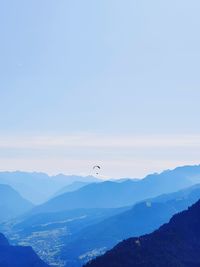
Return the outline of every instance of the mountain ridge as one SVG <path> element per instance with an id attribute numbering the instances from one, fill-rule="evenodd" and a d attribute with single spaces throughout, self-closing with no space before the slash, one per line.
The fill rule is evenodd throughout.
<path id="1" fill-rule="evenodd" d="M 111 250 L 104 255 L 95 259 L 84 266 L 87 267 L 139 267 L 191 267 L 195 267 L 200 266 L 200 230 L 199 226 L 200 220 L 200 200 L 186 210 L 173 216 L 169 223 L 163 225 L 157 230 L 150 234 L 138 237 L 130 238 L 121 242 Z"/>
<path id="2" fill-rule="evenodd" d="M 35 204 L 40 204 L 46 201 L 65 186 L 70 184 L 75 181 L 79 180 L 83 181 L 92 182 L 99 181 L 99 179 L 95 177 L 91 176 L 85 176 L 68 175 L 60 174 L 53 176 L 49 176 L 48 174 L 40 172 L 30 172 L 16 171 L 14 172 L 0 172 L 0 184 L 5 184 L 9 185 L 14 189 L 20 193 L 23 197 Z"/>
<path id="3" fill-rule="evenodd" d="M 106 181 L 99 183 L 91 183 L 73 192 L 69 192 L 58 196 L 35 208 L 33 212 L 37 213 L 44 212 L 57 212 L 65 209 L 88 208 L 118 208 L 124 206 L 129 206 L 144 199 L 158 196 L 159 194 L 169 193 L 180 190 L 193 185 L 196 183 L 200 182 L 200 164 L 195 166 L 189 166 L 179 167 L 173 170 L 163 172 L 159 174 L 152 174 L 147 176 L 141 180 L 126 180 L 122 182 Z"/>
<path id="4" fill-rule="evenodd" d="M 136 204 L 131 208 L 119 214 L 111 216 L 96 224 L 87 227 L 81 230 L 70 240 L 63 241 L 64 244 L 61 256 L 65 259 L 77 262 L 77 266 L 81 266 L 81 264 L 95 257 L 95 255 L 101 254 L 114 246 L 119 242 L 130 237 L 140 235 L 147 234 L 155 230 L 163 224 L 168 222 L 175 213 L 180 212 L 192 205 L 200 198 L 200 184 L 188 188 L 174 193 L 157 197 L 152 199 L 148 199 Z M 91 253 L 96 249 L 96 253 Z"/>

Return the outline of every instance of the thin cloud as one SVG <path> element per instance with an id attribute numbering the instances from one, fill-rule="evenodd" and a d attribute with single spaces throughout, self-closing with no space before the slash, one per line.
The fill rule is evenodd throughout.
<path id="1" fill-rule="evenodd" d="M 129 135 L 121 135 L 117 136 L 105 135 L 79 134 L 81 135 L 74 135 L 44 136 L 9 136 L 0 136 L 0 148 L 27 149 L 42 149 L 67 147 L 72 148 L 123 148 L 127 149 L 132 148 L 180 148 L 200 147 L 200 135 L 148 135 L 139 136 Z"/>
<path id="2" fill-rule="evenodd" d="M 193 164 L 198 164 L 200 156 L 200 135 L 179 135 L 169 136 L 165 135 L 139 136 L 122 135 L 118 136 L 87 134 L 75 134 L 77 135 L 27 136 L 1 136 L 0 141 L 0 162 L 1 170 L 15 170 L 38 171 L 43 171 L 52 174 L 60 173 L 88 175 L 92 174 L 92 166 L 96 164 L 103 166 L 102 177 L 141 177 L 150 172 L 158 172 L 169 168 L 173 168 L 180 165 Z"/>

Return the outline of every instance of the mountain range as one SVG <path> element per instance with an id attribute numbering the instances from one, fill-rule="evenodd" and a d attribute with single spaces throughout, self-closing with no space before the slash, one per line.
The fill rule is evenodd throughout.
<path id="1" fill-rule="evenodd" d="M 44 173 L 32 172 L 33 173 L 17 171 L 15 172 L 0 172 L 0 184 L 5 184 L 9 185 L 14 189 L 20 193 L 24 198 L 30 201 L 35 204 L 41 204 L 49 199 L 60 190 L 64 187 L 71 184 L 76 181 L 86 182 L 90 183 L 91 182 L 96 182 L 100 180 L 92 176 L 86 176 L 86 177 L 71 175 L 65 175 L 61 174 L 54 176 L 50 176 Z"/>
<path id="2" fill-rule="evenodd" d="M 154 232 L 150 234 L 129 239 L 122 242 L 102 256 L 97 258 L 85 265 L 85 267 L 162 267 L 196 267 L 200 266 L 200 224 L 200 201 L 199 201 L 187 210 L 173 216 L 169 223 L 164 225 Z"/>
<path id="3" fill-rule="evenodd" d="M 38 255 L 49 264 L 71 267 L 79 267 L 83 264 L 99 255 L 101 255 L 123 240 L 131 237 L 147 234 L 155 230 L 163 224 L 168 222 L 175 213 L 180 212 L 197 201 L 200 197 L 200 185 L 196 183 L 200 182 L 200 166 L 186 166 L 163 172 L 159 174 L 153 174 L 146 176 L 143 180 L 131 179 L 125 179 L 114 181 L 99 182 L 98 181 L 84 185 L 88 182 L 72 183 L 71 185 L 62 187 L 58 196 L 52 198 L 43 204 L 39 205 L 15 218 L 0 225 L 0 231 L 6 234 L 9 238 L 13 245 L 32 246 Z M 60 177 L 61 180 L 66 178 Z M 71 192 L 64 192 L 70 190 Z"/>
<path id="4" fill-rule="evenodd" d="M 129 237 L 146 234 L 152 232 L 163 224 L 168 222 L 175 213 L 182 211 L 200 199 L 200 184 L 188 188 L 174 193 L 162 195 L 152 199 L 148 199 L 140 203 L 136 204 L 131 208 L 129 207 L 118 209 L 109 209 L 69 210 L 57 213 L 52 213 L 36 214 L 31 216 L 11 223 L 11 228 L 7 234 L 12 238 L 12 242 L 27 245 L 31 245 L 37 253 L 50 263 L 67 262 L 67 266 L 72 267 L 78 267 L 95 257 L 104 253 L 121 241 Z M 52 246 L 52 236 L 54 239 L 54 246 Z M 8 223 L 5 228 L 10 228 Z"/>
<path id="5" fill-rule="evenodd" d="M 173 170 L 165 171 L 160 174 L 155 174 L 149 175 L 143 179 L 139 180 L 127 180 L 120 182 L 109 181 L 98 183 L 93 183 L 85 186 L 73 192 L 68 192 L 51 199 L 45 203 L 36 207 L 33 211 L 33 213 L 57 212 L 69 209 L 90 208 L 116 208 L 124 206 L 129 206 L 146 198 L 156 197 L 161 194 L 174 192 L 193 185 L 200 182 L 200 165 L 196 166 L 190 166 L 180 167 Z"/>
<path id="6" fill-rule="evenodd" d="M 149 199 L 140 203 L 136 204 L 130 209 L 119 214 L 110 217 L 96 224 L 93 224 L 84 228 L 70 238 L 65 238 L 63 241 L 63 247 L 61 254 L 62 259 L 74 264 L 71 266 L 80 266 L 98 255 L 103 253 L 114 246 L 121 241 L 130 237 L 149 233 L 155 230 L 163 224 L 168 222 L 173 215 L 186 209 L 200 199 L 200 185 L 196 185 L 178 192 L 160 196 L 153 199 Z"/>

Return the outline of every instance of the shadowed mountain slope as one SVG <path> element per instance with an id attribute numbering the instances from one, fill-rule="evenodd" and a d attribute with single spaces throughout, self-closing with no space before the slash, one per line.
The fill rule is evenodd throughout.
<path id="1" fill-rule="evenodd" d="M 22 214 L 33 208 L 33 204 L 25 199 L 21 197 L 21 195 L 9 186 L 0 184 L 0 222 L 13 218 Z"/>
<path id="2" fill-rule="evenodd" d="M 32 249 L 31 247 L 10 246 L 9 243 L 5 237 L 1 234 L 0 235 L 0 266 L 3 267 L 48 267 L 48 265 L 42 261 Z"/>
<path id="3" fill-rule="evenodd" d="M 156 198 L 144 201 L 133 206 L 133 208 L 119 214 L 106 219 L 97 224 L 94 224 L 83 229 L 69 239 L 63 240 L 63 243 L 62 258 L 72 262 L 76 262 L 77 266 L 80 266 L 97 255 L 103 253 L 114 246 L 119 242 L 130 237 L 149 233 L 155 230 L 163 224 L 169 221 L 172 216 L 178 212 L 182 211 L 190 206 L 200 199 L 200 185 L 196 185 L 178 192 L 160 196 Z"/>
<path id="4" fill-rule="evenodd" d="M 71 184 L 64 187 L 60 190 L 57 192 L 56 193 L 53 197 L 55 197 L 68 192 L 72 192 L 77 190 L 91 183 L 87 182 L 76 181 Z"/>
<path id="5" fill-rule="evenodd" d="M 120 243 L 115 247 L 104 255 L 96 259 L 85 265 L 87 267 L 164 267 L 196 267 L 200 266 L 200 224 L 200 201 L 199 201 L 187 210 L 174 216 L 169 223 L 164 225 L 158 230 L 151 234 L 142 236 L 137 238 L 131 238 Z"/>

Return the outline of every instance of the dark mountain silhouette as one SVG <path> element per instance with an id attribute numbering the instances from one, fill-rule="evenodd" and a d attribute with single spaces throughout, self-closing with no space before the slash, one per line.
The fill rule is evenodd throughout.
<path id="1" fill-rule="evenodd" d="M 84 266 L 89 267 L 164 267 L 196 267 L 200 266 L 200 214 L 200 201 L 199 201 L 187 210 L 172 217 L 169 223 L 164 225 L 159 229 L 151 234 L 142 236 L 137 238 L 131 238 L 122 242 L 102 256 L 97 258 Z"/>
<path id="2" fill-rule="evenodd" d="M 0 235 L 0 266 L 3 267 L 48 267 L 48 265 L 42 261 L 32 249 L 31 247 L 11 246 L 5 237 L 1 234 Z"/>
<path id="3" fill-rule="evenodd" d="M 83 229 L 75 235 L 71 237 L 71 240 L 67 239 L 63 240 L 63 244 L 62 257 L 69 262 L 76 263 L 78 267 L 97 255 L 103 253 L 114 246 L 121 241 L 130 237 L 146 234 L 151 232 L 170 220 L 171 217 L 178 212 L 182 211 L 190 206 L 200 199 L 200 185 L 196 185 L 184 190 L 178 192 L 160 196 L 156 198 L 147 200 L 141 203 L 134 205 L 133 208 L 114 216 L 108 218 L 96 224 L 94 224 Z"/>
<path id="4" fill-rule="evenodd" d="M 8 241 L 2 233 L 0 233 L 0 246 L 8 246 L 9 244 L 9 242 Z"/>
<path id="5" fill-rule="evenodd" d="M 17 172 L 0 172 L 0 184 L 5 184 L 9 185 L 21 194 L 25 198 L 35 204 L 40 204 L 46 201 L 53 196 L 56 192 L 60 190 L 65 186 L 70 184 L 76 181 L 89 182 L 96 182 L 100 180 L 92 176 L 83 177 L 79 176 L 71 175 L 65 175 L 61 174 L 54 176 L 50 176 L 44 173 L 32 172 L 33 173 L 16 171 Z"/>
<path id="6" fill-rule="evenodd" d="M 87 208 L 114 208 L 133 205 L 135 203 L 144 199 L 157 196 L 161 194 L 166 193 L 174 192 L 192 185 L 200 181 L 200 166 L 188 166 L 184 167 L 177 168 L 171 171 L 166 171 L 160 174 L 156 174 L 150 175 L 145 178 L 141 180 L 127 180 L 121 183 L 117 182 L 108 181 L 100 183 L 96 183 L 90 184 L 74 192 L 69 192 L 61 195 L 50 200 L 42 205 L 35 208 L 33 212 L 37 213 L 50 212 L 55 212 L 64 210 L 68 209 Z"/>
<path id="7" fill-rule="evenodd" d="M 20 194 L 13 189 L 9 186 L 0 184 L 0 222 L 13 218 L 22 214 L 33 208 L 33 204 L 30 202 L 21 197 Z"/>

